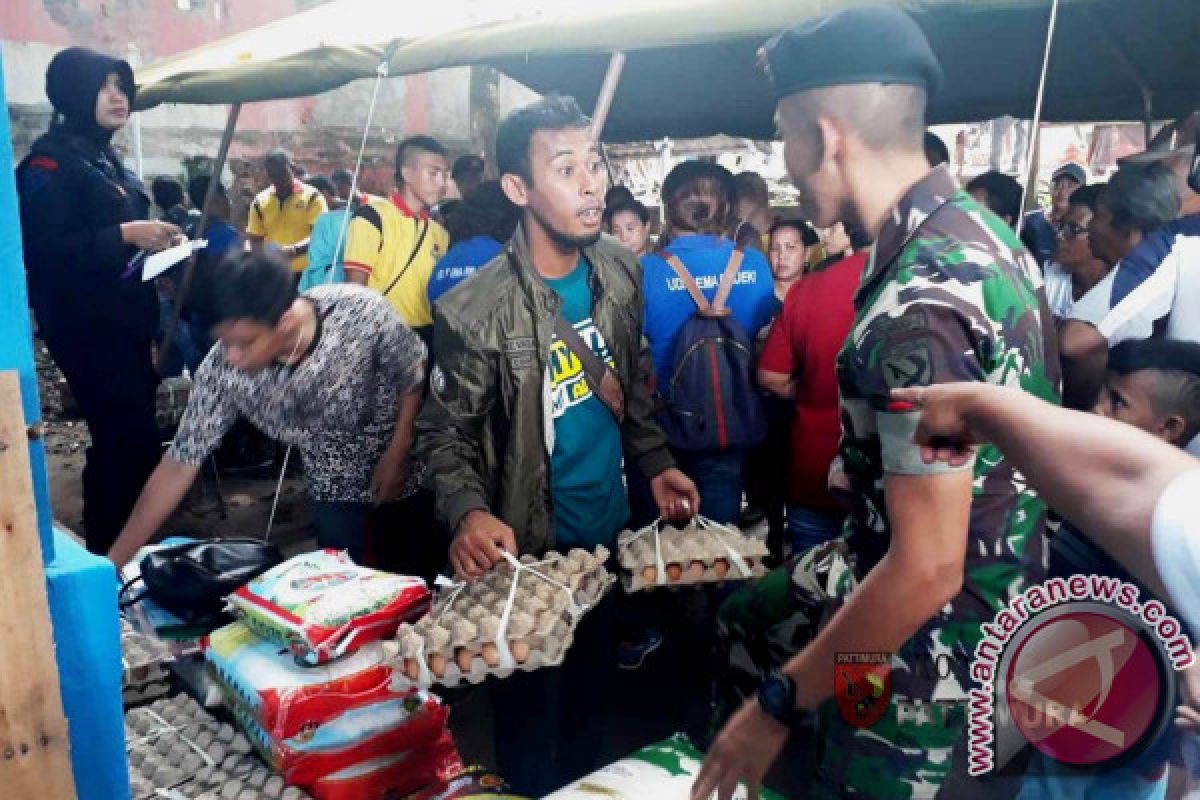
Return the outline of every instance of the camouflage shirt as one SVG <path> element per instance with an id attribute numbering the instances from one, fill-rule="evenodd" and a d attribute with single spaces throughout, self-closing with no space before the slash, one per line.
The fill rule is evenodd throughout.
<path id="1" fill-rule="evenodd" d="M 838 360 L 844 434 L 840 453 L 857 507 L 846 524 L 852 551 L 858 555 L 860 574 L 867 572 L 887 551 L 890 535 L 884 496 L 884 459 L 878 424 L 888 414 L 889 392 L 893 388 L 972 380 L 1017 387 L 1052 402 L 1058 402 L 1060 381 L 1057 348 L 1038 268 L 1013 231 L 961 190 L 941 167 L 913 186 L 902 198 L 884 224 L 855 300 L 856 320 Z M 981 447 L 974 463 L 974 491 L 969 523 L 964 588 L 915 638 L 932 651 L 951 654 L 961 683 L 979 634 L 978 626 L 1029 584 L 1044 578 L 1044 505 L 994 446 Z"/>

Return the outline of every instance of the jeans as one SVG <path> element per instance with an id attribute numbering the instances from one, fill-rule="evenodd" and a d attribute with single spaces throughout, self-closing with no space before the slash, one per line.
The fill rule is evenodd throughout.
<path id="1" fill-rule="evenodd" d="M 845 515 L 835 512 L 807 507 L 790 505 L 787 509 L 787 522 L 788 542 L 791 554 L 797 554 L 814 546 L 825 543 L 841 534 Z"/>
<path id="2" fill-rule="evenodd" d="M 347 551 L 351 559 L 358 564 L 362 564 L 366 554 L 366 534 L 368 521 L 372 510 L 372 504 L 367 502 L 327 501 L 314 501 L 312 509 L 313 525 L 315 529 L 318 547 Z"/>
<path id="3" fill-rule="evenodd" d="M 709 519 L 722 524 L 737 525 L 740 521 L 746 456 L 745 451 L 729 451 L 714 453 L 675 452 L 675 456 L 681 470 L 691 478 L 697 486 L 701 501 L 699 512 Z"/>

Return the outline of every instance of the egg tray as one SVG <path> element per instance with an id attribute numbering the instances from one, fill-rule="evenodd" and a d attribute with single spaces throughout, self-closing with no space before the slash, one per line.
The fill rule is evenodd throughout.
<path id="1" fill-rule="evenodd" d="M 657 522 L 638 531 L 625 531 L 618 535 L 618 559 L 622 569 L 622 584 L 628 592 L 752 579 L 766 574 L 767 570 L 762 561 L 769 551 L 761 541 L 744 535 L 736 528 L 697 517 L 683 529 Z"/>
<path id="2" fill-rule="evenodd" d="M 503 562 L 475 583 L 443 585 L 429 614 L 414 624 L 401 625 L 392 647 L 398 688 L 478 684 L 490 676 L 507 677 L 517 670 L 528 671 L 560 664 L 572 641 L 579 618 L 599 601 L 617 579 L 604 567 L 609 552 L 601 546 L 594 554 L 577 548 L 565 556 L 553 552 L 541 561 L 525 555 L 518 570 Z M 505 636 L 501 636 L 502 618 L 515 579 L 517 586 Z M 506 643 L 512 661 L 506 665 L 502 644 Z"/>
<path id="3" fill-rule="evenodd" d="M 252 753 L 252 746 L 248 739 L 231 725 L 217 720 L 186 694 L 154 701 L 151 705 L 129 710 L 124 718 L 132 800 L 149 800 L 162 797 L 190 800 L 311 800 L 309 795 L 297 788 L 286 786 L 282 777 L 272 771 Z"/>
<path id="4" fill-rule="evenodd" d="M 148 703 L 154 700 L 165 697 L 170 694 L 172 690 L 170 684 L 166 679 L 162 681 L 146 684 L 140 686 L 124 688 L 122 694 L 124 709 L 131 709 Z"/>
<path id="5" fill-rule="evenodd" d="M 174 660 L 166 645 L 150 636 L 140 633 L 125 619 L 120 618 L 120 629 L 123 669 L 123 687 L 127 693 L 155 686 L 165 686 L 170 677 L 165 665 Z"/>

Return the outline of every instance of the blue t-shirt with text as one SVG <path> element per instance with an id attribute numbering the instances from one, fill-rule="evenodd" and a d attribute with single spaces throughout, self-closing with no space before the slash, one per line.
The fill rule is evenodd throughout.
<path id="1" fill-rule="evenodd" d="M 557 546 L 561 548 L 582 547 L 589 549 L 601 544 L 610 546 L 629 517 L 628 501 L 622 478 L 623 451 L 619 426 L 608 407 L 592 391 L 585 377 L 582 365 L 566 345 L 555 337 L 547 364 L 547 380 L 554 427 L 554 443 L 551 458 L 551 477 Z M 589 282 L 592 267 L 582 260 L 569 275 L 558 279 L 545 279 L 545 283 L 562 299 L 561 313 L 596 354 L 615 369 L 615 364 L 602 334 L 592 320 L 593 298 Z"/>
<path id="2" fill-rule="evenodd" d="M 654 253 L 642 257 L 644 292 L 644 332 L 649 342 L 660 391 L 668 384 L 679 332 L 697 309 L 683 282 L 662 256 Z M 773 318 L 779 306 L 769 265 L 760 251 L 747 249 L 726 306 L 752 341 Z M 686 235 L 673 240 L 665 250 L 677 257 L 696 281 L 702 293 L 711 303 L 734 248 L 732 240 L 714 235 Z"/>
<path id="3" fill-rule="evenodd" d="M 502 252 L 504 245 L 489 236 L 481 235 L 454 244 L 436 264 L 430 278 L 427 289 L 428 298 L 431 305 L 442 295 L 473 274 Z"/>

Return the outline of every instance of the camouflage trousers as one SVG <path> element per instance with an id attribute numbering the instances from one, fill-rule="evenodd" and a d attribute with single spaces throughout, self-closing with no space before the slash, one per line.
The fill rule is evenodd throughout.
<path id="1" fill-rule="evenodd" d="M 820 751 L 817 758 L 817 777 L 809 796 L 899 798 L 958 797 L 942 789 L 956 766 L 960 775 L 951 781 L 964 790 L 966 705 L 959 699 L 932 701 L 929 697 L 962 697 L 961 682 L 953 675 L 941 677 L 912 667 L 919 662 L 930 663 L 930 654 L 949 651 L 941 638 L 958 632 L 931 624 L 892 656 L 892 695 L 881 721 L 861 730 L 844 721 L 833 699 L 823 705 L 818 716 Z M 718 676 L 713 730 L 714 734 L 760 683 L 812 640 L 840 600 L 857 586 L 857 559 L 840 538 L 799 554 L 777 569 L 731 596 L 722 606 L 717 617 Z"/>

